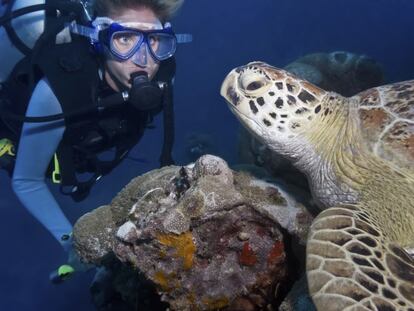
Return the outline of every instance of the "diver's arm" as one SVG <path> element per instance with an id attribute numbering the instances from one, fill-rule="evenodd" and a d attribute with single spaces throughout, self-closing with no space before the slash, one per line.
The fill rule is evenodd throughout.
<path id="1" fill-rule="evenodd" d="M 45 182 L 45 174 L 49 164 L 62 138 L 65 127 L 63 120 L 40 123 L 24 123 L 19 143 L 15 166 L 12 179 L 12 185 L 15 192 L 21 202 L 27 209 L 55 238 L 66 250 L 70 247 L 69 243 L 61 239 L 63 235 L 68 234 L 72 231 L 72 226 L 61 210 L 58 204 L 49 190 Z M 61 106 L 46 80 L 42 79 L 37 84 L 32 95 L 26 112 L 26 116 L 41 116 L 60 113 L 62 112 Z"/>

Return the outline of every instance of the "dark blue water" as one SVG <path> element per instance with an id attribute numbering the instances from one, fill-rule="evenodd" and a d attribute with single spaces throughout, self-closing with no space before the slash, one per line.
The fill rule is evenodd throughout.
<path id="1" fill-rule="evenodd" d="M 176 133 L 175 157 L 179 164 L 187 162 L 184 150 L 187 135 L 194 131 L 211 135 L 219 155 L 231 162 L 235 161 L 236 156 L 235 143 L 238 124 L 219 94 L 220 82 L 233 67 L 255 60 L 262 60 L 276 66 L 281 67 L 307 53 L 342 50 L 369 55 L 382 64 L 388 82 L 414 78 L 414 3 L 410 0 L 250 0 L 188 0 L 173 24 L 177 32 L 191 32 L 195 38 L 192 44 L 180 46 L 176 56 L 178 64 L 175 87 Z M 49 283 L 48 276 L 50 271 L 64 262 L 66 257 L 52 237 L 24 210 L 13 194 L 6 176 L 0 171 L 0 310 L 76 310 L 85 311 L 94 310 L 87 288 L 94 273 L 79 275 L 63 285 L 56 286 Z M 109 201 L 130 179 L 149 170 L 156 168 L 162 142 L 161 127 L 148 131 L 140 144 L 132 151 L 131 155 L 145 159 L 145 164 L 127 160 L 111 174 L 98 183 L 87 200 L 77 204 L 54 191 L 64 211 L 73 222 L 82 214 Z"/>

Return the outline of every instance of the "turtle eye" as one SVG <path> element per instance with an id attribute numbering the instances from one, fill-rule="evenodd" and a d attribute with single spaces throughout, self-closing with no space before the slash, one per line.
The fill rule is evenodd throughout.
<path id="1" fill-rule="evenodd" d="M 246 90 L 251 91 L 257 90 L 258 89 L 262 87 L 263 85 L 261 81 L 254 81 L 250 83 L 249 83 L 246 88 Z"/>
<path id="2" fill-rule="evenodd" d="M 259 73 L 246 72 L 239 77 L 239 86 L 242 91 L 249 95 L 252 95 L 266 91 L 270 85 L 266 78 L 262 75 L 258 74 Z"/>

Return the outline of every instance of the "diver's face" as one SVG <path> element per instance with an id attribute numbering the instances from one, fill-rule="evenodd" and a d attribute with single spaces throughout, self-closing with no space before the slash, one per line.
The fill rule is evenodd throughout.
<path id="1" fill-rule="evenodd" d="M 133 72 L 144 71 L 147 73 L 150 80 L 155 76 L 159 68 L 159 62 L 153 59 L 149 51 L 142 53 L 137 57 L 146 57 L 145 62 L 139 62 L 139 65 L 132 61 L 134 57 L 124 61 L 115 58 L 107 48 L 105 54 L 105 61 L 106 71 L 105 78 L 110 87 L 116 91 L 120 91 L 119 83 L 124 87 L 131 88 L 130 77 Z M 108 17 L 115 21 L 128 23 L 133 22 L 147 23 L 152 24 L 159 23 L 159 20 L 155 14 L 151 9 L 144 7 L 140 7 L 133 9 L 131 8 L 127 8 Z M 140 49 L 146 48 L 142 45 Z M 149 29 L 140 29 L 144 31 Z"/>

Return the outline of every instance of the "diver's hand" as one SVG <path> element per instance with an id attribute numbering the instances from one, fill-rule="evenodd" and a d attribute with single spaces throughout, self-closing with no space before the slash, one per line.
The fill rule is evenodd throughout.
<path id="1" fill-rule="evenodd" d="M 85 272 L 89 270 L 94 267 L 94 265 L 86 263 L 81 259 L 73 247 L 72 239 L 69 244 L 66 245 L 66 249 L 68 252 L 68 256 L 67 263 L 62 265 L 58 268 L 50 273 L 49 278 L 51 282 L 55 284 L 59 284 L 65 281 L 71 277 L 74 273 L 79 272 Z"/>

